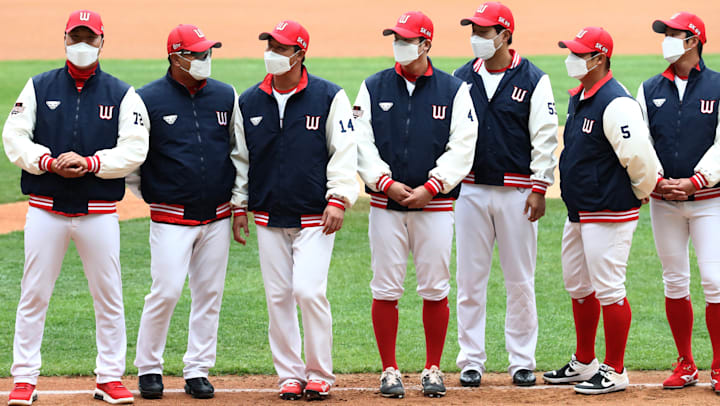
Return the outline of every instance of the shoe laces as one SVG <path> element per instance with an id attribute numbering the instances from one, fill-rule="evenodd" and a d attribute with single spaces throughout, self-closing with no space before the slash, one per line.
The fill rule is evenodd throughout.
<path id="1" fill-rule="evenodd" d="M 298 388 L 301 386 L 299 382 L 297 381 L 289 381 L 285 383 L 282 386 L 283 389 L 286 389 L 298 387 Z"/>
<path id="2" fill-rule="evenodd" d="M 399 376 L 399 371 L 391 367 L 390 367 L 383 371 L 383 372 L 381 376 L 381 380 L 385 380 L 386 384 L 391 385 L 391 386 L 397 384 Z"/>
<path id="3" fill-rule="evenodd" d="M 120 382 L 109 382 L 102 385 L 106 385 L 110 390 L 119 389 L 126 389 L 122 383 Z"/>
<path id="4" fill-rule="evenodd" d="M 29 390 L 34 386 L 28 383 L 20 382 L 22 383 L 15 383 L 14 388 L 14 390 Z"/>
<path id="5" fill-rule="evenodd" d="M 432 366 L 427 372 L 425 375 L 428 379 L 431 384 L 441 384 L 442 382 L 443 374 L 436 366 Z"/>
<path id="6" fill-rule="evenodd" d="M 692 370 L 694 366 L 694 364 L 688 361 L 683 357 L 679 357 L 676 363 L 675 361 L 672 365 L 674 368 L 674 372 L 687 371 L 689 371 L 688 372 Z"/>

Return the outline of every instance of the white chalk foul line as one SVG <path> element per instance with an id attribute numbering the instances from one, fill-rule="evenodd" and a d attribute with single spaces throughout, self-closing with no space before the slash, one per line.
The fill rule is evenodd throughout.
<path id="1" fill-rule="evenodd" d="M 483 386 L 479 388 L 455 387 L 447 387 L 447 390 L 452 391 L 515 390 L 572 390 L 572 385 L 539 385 L 527 387 L 518 387 L 511 384 L 506 386 Z M 94 390 L 39 390 L 38 394 L 44 396 L 90 395 L 94 394 Z M 279 389 L 257 388 L 230 388 L 226 389 L 215 389 L 215 393 L 277 393 Z M 378 392 L 379 388 L 359 387 L 337 387 L 332 389 L 332 392 Z M 645 383 L 639 384 L 629 384 L 629 388 L 647 388 L 649 389 L 662 388 L 662 384 Z M 164 393 L 184 393 L 184 389 L 166 389 Z M 406 389 L 411 390 L 421 390 L 421 386 L 407 386 Z M 702 387 L 709 387 L 710 383 L 700 383 L 695 386 Z M 10 391 L 0 391 L 0 396 L 8 396 Z M 135 395 L 139 395 L 139 390 L 130 391 Z"/>

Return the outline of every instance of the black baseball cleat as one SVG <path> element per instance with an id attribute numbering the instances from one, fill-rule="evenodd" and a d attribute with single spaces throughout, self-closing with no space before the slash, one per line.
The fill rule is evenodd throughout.
<path id="1" fill-rule="evenodd" d="M 389 398 L 403 398 L 405 393 L 401 378 L 401 372 L 392 367 L 388 367 L 381 375 L 381 383 L 380 392 L 381 396 Z"/>
<path id="2" fill-rule="evenodd" d="M 196 378 L 186 379 L 186 384 L 184 388 L 185 392 L 190 395 L 194 398 L 201 399 L 208 399 L 214 397 L 214 388 L 207 378 L 203 377 Z"/>
<path id="3" fill-rule="evenodd" d="M 423 394 L 428 397 L 443 397 L 446 393 L 446 389 L 443 380 L 444 374 L 437 368 L 439 367 L 433 365 L 430 369 L 424 369 L 421 375 L 422 391 Z"/>
<path id="4" fill-rule="evenodd" d="M 479 387 L 481 383 L 481 374 L 478 370 L 472 369 L 462 370 L 460 377 L 461 386 L 466 387 Z"/>
<path id="5" fill-rule="evenodd" d="M 513 383 L 517 386 L 533 386 L 536 382 L 536 378 L 533 372 L 527 369 L 519 369 L 513 376 Z"/>
<path id="6" fill-rule="evenodd" d="M 141 396 L 146 399 L 160 399 L 163 395 L 163 391 L 164 387 L 162 381 L 162 375 L 158 374 L 146 374 L 138 376 L 138 388 Z"/>

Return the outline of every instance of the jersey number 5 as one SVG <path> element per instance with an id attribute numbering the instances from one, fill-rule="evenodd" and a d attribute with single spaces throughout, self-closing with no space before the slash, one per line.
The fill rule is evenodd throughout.
<path id="1" fill-rule="evenodd" d="M 621 131 L 624 139 L 629 139 L 631 135 L 628 127 L 630 126 L 626 125 L 621 127 Z"/>

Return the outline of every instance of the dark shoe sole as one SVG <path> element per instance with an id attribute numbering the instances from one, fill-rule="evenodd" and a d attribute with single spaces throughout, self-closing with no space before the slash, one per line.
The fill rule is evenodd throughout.
<path id="1" fill-rule="evenodd" d="M 446 392 L 436 392 L 432 393 L 425 393 L 423 394 L 427 397 L 434 398 L 439 398 L 445 396 Z"/>
<path id="2" fill-rule="evenodd" d="M 481 383 L 479 382 L 472 382 L 462 381 L 461 379 L 460 383 L 462 387 L 479 387 Z"/>
<path id="3" fill-rule="evenodd" d="M 146 391 L 140 390 L 140 394 L 142 398 L 149 399 L 161 399 L 163 395 L 163 391 L 157 392 Z"/>
<path id="4" fill-rule="evenodd" d="M 209 399 L 214 397 L 214 392 L 202 393 L 196 393 L 192 391 L 190 387 L 186 384 L 184 388 L 186 394 L 188 394 L 197 399 Z"/>
<path id="5" fill-rule="evenodd" d="M 283 393 L 279 395 L 282 400 L 287 400 L 291 401 L 298 400 L 302 397 L 302 395 L 293 393 Z"/>
<path id="6" fill-rule="evenodd" d="M 328 397 L 330 393 L 323 393 L 311 390 L 305 390 L 305 392 L 306 400 L 311 401 L 318 400 L 322 400 Z"/>
<path id="7" fill-rule="evenodd" d="M 534 386 L 537 383 L 533 381 L 534 382 L 513 382 L 513 383 L 515 386 L 524 387 Z"/>
<path id="8" fill-rule="evenodd" d="M 391 394 L 393 393 L 388 394 L 380 392 L 381 397 L 390 398 L 400 399 L 404 398 L 404 392 L 400 394 Z"/>

